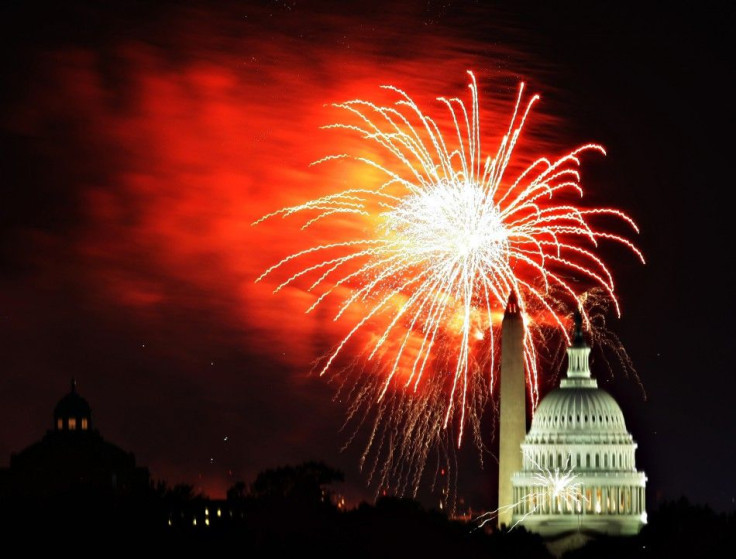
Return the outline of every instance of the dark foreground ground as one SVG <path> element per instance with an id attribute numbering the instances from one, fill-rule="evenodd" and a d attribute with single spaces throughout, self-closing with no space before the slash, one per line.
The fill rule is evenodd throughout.
<path id="1" fill-rule="evenodd" d="M 286 498 L 243 498 L 239 500 L 211 501 L 196 497 L 186 502 L 165 499 L 155 501 L 103 502 L 96 498 L 3 504 L 1 535 L 6 545 L 16 545 L 24 553 L 48 549 L 74 551 L 79 555 L 129 554 L 156 551 L 172 556 L 199 556 L 233 551 L 244 557 L 348 557 L 357 559 L 425 557 L 500 558 L 553 558 L 540 537 L 519 527 L 509 531 L 487 531 L 467 523 L 449 520 L 447 516 L 437 511 L 426 510 L 413 500 L 386 498 L 343 512 L 329 502 L 307 502 Z M 638 536 L 625 538 L 601 537 L 590 541 L 583 547 L 563 554 L 564 559 L 604 558 L 692 558 L 729 556 L 736 547 L 736 518 L 734 514 L 718 514 L 710 509 L 681 500 L 664 504 L 649 514 L 649 523 Z"/>

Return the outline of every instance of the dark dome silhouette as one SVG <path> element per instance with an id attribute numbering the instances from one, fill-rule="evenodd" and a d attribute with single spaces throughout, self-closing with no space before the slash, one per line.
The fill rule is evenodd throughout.
<path id="1" fill-rule="evenodd" d="M 87 400 L 78 394 L 76 382 L 72 379 L 70 392 L 61 398 L 54 409 L 54 428 L 48 431 L 43 438 L 17 453 L 11 454 L 10 468 L 0 470 L 0 503 L 5 497 L 23 500 L 28 498 L 77 495 L 91 495 L 111 497 L 124 495 L 147 488 L 149 477 L 147 468 L 136 466 L 134 455 L 105 440 L 97 429 L 92 429 L 91 408 Z"/>
<path id="2" fill-rule="evenodd" d="M 76 380 L 72 379 L 70 392 L 63 397 L 57 404 L 54 410 L 54 424 L 57 430 L 87 430 L 91 429 L 91 408 L 88 402 L 78 394 L 76 386 Z"/>

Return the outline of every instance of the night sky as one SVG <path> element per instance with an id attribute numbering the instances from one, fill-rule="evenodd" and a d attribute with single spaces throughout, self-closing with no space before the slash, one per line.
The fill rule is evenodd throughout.
<path id="1" fill-rule="evenodd" d="M 323 316 L 303 315 L 309 299 L 297 289 L 273 295 L 273 285 L 253 282 L 270 264 L 316 240 L 293 223 L 251 227 L 262 214 L 344 187 L 345 177 L 308 167 L 313 160 L 348 148 L 320 127 L 336 120 L 329 104 L 354 98 L 383 99 L 380 84 L 402 87 L 432 116 L 445 112 L 436 96 L 467 96 L 467 69 L 479 78 L 485 146 L 494 152 L 520 81 L 542 98 L 531 114 L 519 157 L 564 153 L 585 142 L 606 146 L 607 157 L 587 157 L 582 165 L 587 204 L 621 208 L 641 226 L 635 241 L 648 260 L 645 266 L 625 251 L 609 253 L 623 315 L 608 322 L 629 353 L 639 376 L 593 365 L 593 374 L 618 399 L 638 446 L 637 465 L 647 473 L 650 502 L 683 497 L 719 510 L 734 511 L 734 369 L 733 212 L 731 60 L 728 56 L 734 17 L 727 13 L 680 3 L 663 11 L 642 10 L 638 2 L 599 3 L 453 2 L 245 2 L 36 2 L 5 1 L 0 9 L 0 186 L 0 466 L 51 428 L 52 410 L 74 376 L 93 409 L 93 421 L 105 438 L 134 453 L 155 479 L 189 483 L 217 498 L 236 480 L 250 481 L 264 468 L 318 459 L 345 471 L 344 491 L 353 502 L 374 494 L 357 465 L 364 441 L 357 440 L 345 450 L 344 403 L 334 400 L 335 386 L 309 372 L 311 363 L 325 344 L 337 341 L 340 330 Z M 495 506 L 496 461 L 470 445 L 460 451 L 458 495 L 477 510 Z M 550 390 L 558 370 L 544 377 L 541 391 Z"/>

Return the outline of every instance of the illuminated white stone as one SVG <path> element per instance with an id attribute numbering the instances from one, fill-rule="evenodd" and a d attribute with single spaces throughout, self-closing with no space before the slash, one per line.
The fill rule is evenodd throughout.
<path id="1" fill-rule="evenodd" d="M 519 524 L 546 537 L 577 531 L 615 535 L 632 535 L 638 533 L 646 521 L 645 498 L 646 475 L 636 470 L 635 461 L 636 444 L 626 427 L 622 411 L 613 397 L 598 387 L 597 382 L 591 375 L 588 362 L 590 349 L 583 340 L 580 323 L 578 319 L 573 346 L 568 349 L 568 371 L 559 388 L 551 392 L 540 402 L 521 448 L 523 467 L 511 476 L 514 495 L 513 525 Z M 565 473 L 570 484 L 566 493 L 552 483 L 560 472 Z M 547 487 L 544 483 L 546 475 L 551 480 Z"/>

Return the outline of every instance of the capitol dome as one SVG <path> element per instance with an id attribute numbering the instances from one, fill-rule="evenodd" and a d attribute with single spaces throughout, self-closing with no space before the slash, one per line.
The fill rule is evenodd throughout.
<path id="1" fill-rule="evenodd" d="M 584 387 L 580 386 L 555 389 L 545 397 L 537 409 L 526 442 L 542 442 L 554 437 L 561 440 L 570 440 L 581 437 L 589 438 L 596 437 L 608 439 L 612 437 L 631 442 L 631 436 L 627 431 L 623 414 L 615 399 L 605 391 L 594 386 Z"/>
<path id="2" fill-rule="evenodd" d="M 553 535 L 580 530 L 615 535 L 636 534 L 646 521 L 645 502 L 646 475 L 636 470 L 635 461 L 636 444 L 627 429 L 621 408 L 610 394 L 599 388 L 589 369 L 590 348 L 583 341 L 581 316 L 577 316 L 573 345 L 568 350 L 568 372 L 559 387 L 548 394 L 540 403 L 534 415 L 531 427 L 522 444 L 522 470 L 512 475 L 514 499 L 513 521 L 543 535 Z"/>

